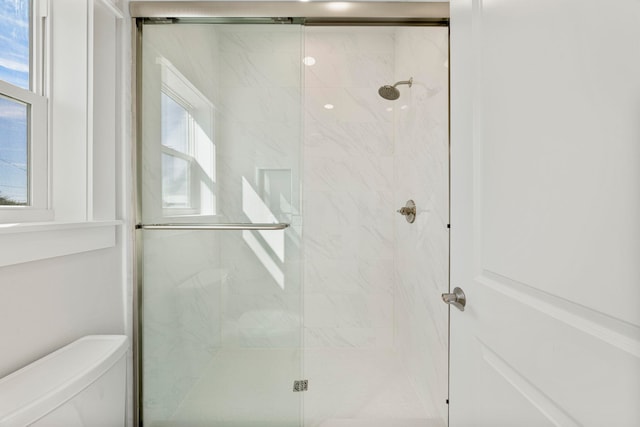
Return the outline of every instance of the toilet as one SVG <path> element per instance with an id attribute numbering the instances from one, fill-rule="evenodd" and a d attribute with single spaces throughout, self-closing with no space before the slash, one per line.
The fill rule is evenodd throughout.
<path id="1" fill-rule="evenodd" d="M 121 427 L 125 425 L 126 373 L 126 354 L 128 347 L 127 336 L 115 335 L 91 335 L 82 338 L 32 363 L 0 380 L 0 427 L 21 427 L 25 426 L 46 427 Z"/>

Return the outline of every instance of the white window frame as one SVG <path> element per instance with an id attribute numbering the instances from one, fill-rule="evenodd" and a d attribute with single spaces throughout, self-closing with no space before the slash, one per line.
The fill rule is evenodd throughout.
<path id="1" fill-rule="evenodd" d="M 10 83 L 0 80 L 0 95 L 27 105 L 28 120 L 27 154 L 28 168 L 27 184 L 28 204 L 23 206 L 0 205 L 0 223 L 47 221 L 51 221 L 54 215 L 50 205 L 49 188 L 49 180 L 48 105 L 48 100 L 46 94 L 46 84 L 47 76 L 45 64 L 48 52 L 47 45 L 47 12 L 48 6 L 46 2 L 31 0 L 30 37 L 30 90 L 18 87 Z"/>

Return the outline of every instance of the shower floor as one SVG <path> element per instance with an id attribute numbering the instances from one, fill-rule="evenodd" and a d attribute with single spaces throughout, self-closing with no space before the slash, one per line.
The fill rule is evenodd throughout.
<path id="1" fill-rule="evenodd" d="M 416 392 L 411 380 L 394 352 L 388 349 L 312 348 L 305 351 L 305 373 L 309 380 L 309 391 L 305 393 L 304 409 L 305 415 L 305 427 L 444 427 L 444 422 L 438 420 L 431 396 L 419 396 Z"/>
<path id="2" fill-rule="evenodd" d="M 393 351 L 376 349 L 334 349 L 320 348 L 306 349 L 304 353 L 304 379 L 309 379 L 309 390 L 303 393 L 292 392 L 293 380 L 302 379 L 299 349 L 222 349 L 212 360 L 211 364 L 180 405 L 171 420 L 153 425 L 157 427 L 167 425 L 191 427 L 209 426 L 230 427 L 298 427 L 304 405 L 304 427 L 445 427 L 445 423 L 437 417 L 430 395 L 419 397 Z"/>

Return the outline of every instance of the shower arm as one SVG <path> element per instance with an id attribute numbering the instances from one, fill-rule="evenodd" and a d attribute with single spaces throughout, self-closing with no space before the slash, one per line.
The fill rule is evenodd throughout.
<path id="1" fill-rule="evenodd" d="M 407 85 L 412 88 L 413 78 L 409 78 L 411 79 L 404 81 L 400 81 L 394 84 L 393 86 L 394 88 L 399 85 Z"/>

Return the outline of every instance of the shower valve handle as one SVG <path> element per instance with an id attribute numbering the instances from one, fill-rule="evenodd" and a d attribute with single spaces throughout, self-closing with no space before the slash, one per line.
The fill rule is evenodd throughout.
<path id="1" fill-rule="evenodd" d="M 412 200 L 408 200 L 405 206 L 396 211 L 406 217 L 407 222 L 412 223 L 415 221 L 416 213 L 416 206 L 414 201 Z"/>

